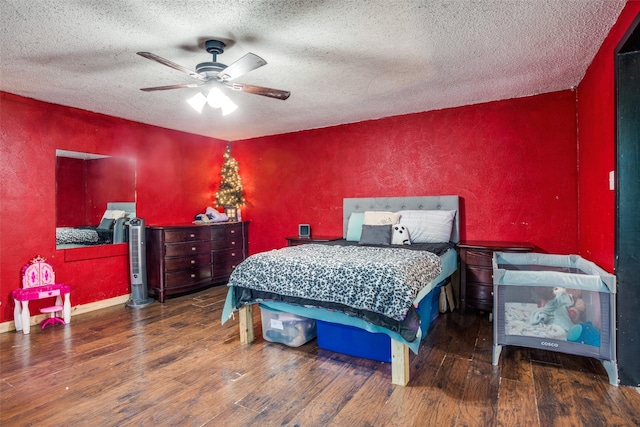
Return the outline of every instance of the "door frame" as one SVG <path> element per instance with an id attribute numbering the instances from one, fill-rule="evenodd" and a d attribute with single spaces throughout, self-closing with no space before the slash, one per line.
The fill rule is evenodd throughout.
<path id="1" fill-rule="evenodd" d="M 640 342 L 637 338 L 640 327 L 640 317 L 636 314 L 640 306 L 640 265 L 637 261 L 637 255 L 640 248 L 640 223 L 637 218 L 637 211 L 640 207 L 640 189 L 636 179 L 640 169 L 640 130 L 636 141 L 629 137 L 640 127 L 640 82 L 633 84 L 631 92 L 621 87 L 621 82 L 626 81 L 623 73 L 638 66 L 635 62 L 640 63 L 640 14 L 638 14 L 620 41 L 614 52 L 614 70 L 615 100 L 614 104 L 615 124 L 615 215 L 614 238 L 614 272 L 617 278 L 616 308 L 617 312 L 617 355 L 620 385 L 640 387 Z M 633 115 L 622 117 L 621 110 L 627 114 L 630 108 Z M 636 108 L 636 98 L 639 102 Z"/>

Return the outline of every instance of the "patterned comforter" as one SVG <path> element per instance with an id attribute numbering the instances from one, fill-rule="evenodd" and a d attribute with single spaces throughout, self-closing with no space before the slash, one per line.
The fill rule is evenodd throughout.
<path id="1" fill-rule="evenodd" d="M 60 227 L 56 227 L 56 245 L 68 244 L 83 245 L 96 245 L 109 244 L 113 243 L 113 230 L 101 230 L 93 228 L 82 228 Z"/>
<path id="2" fill-rule="evenodd" d="M 331 308 L 344 306 L 357 311 L 371 312 L 396 321 L 404 321 L 411 309 L 419 290 L 440 274 L 442 267 L 440 258 L 432 252 L 418 251 L 410 247 L 383 247 L 306 244 L 252 255 L 235 268 L 229 280 L 228 286 L 257 291 L 257 294 L 277 294 L 283 296 L 285 301 L 299 299 L 316 302 L 321 306 L 328 302 Z"/>
<path id="3" fill-rule="evenodd" d="M 95 244 L 99 242 L 99 236 L 96 230 L 88 229 L 83 229 L 64 227 L 56 228 L 56 244 Z"/>

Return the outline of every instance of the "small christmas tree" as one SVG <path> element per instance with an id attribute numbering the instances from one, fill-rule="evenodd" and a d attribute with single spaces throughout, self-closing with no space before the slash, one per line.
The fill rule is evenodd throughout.
<path id="1" fill-rule="evenodd" d="M 245 203 L 243 188 L 241 179 L 238 173 L 239 168 L 238 163 L 231 155 L 231 147 L 228 143 L 226 150 L 223 156 L 224 160 L 221 169 L 220 175 L 222 179 L 219 186 L 219 189 L 216 194 L 217 206 L 225 208 L 225 211 L 230 220 L 236 220 L 237 216 L 236 212 L 238 207 Z"/>

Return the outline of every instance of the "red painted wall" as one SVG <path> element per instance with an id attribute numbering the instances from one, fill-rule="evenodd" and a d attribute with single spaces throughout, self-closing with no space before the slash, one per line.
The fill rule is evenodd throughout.
<path id="1" fill-rule="evenodd" d="M 578 88 L 577 104 L 578 118 L 579 163 L 580 167 L 579 180 L 579 253 L 584 257 L 594 262 L 610 272 L 614 272 L 614 261 L 615 193 L 609 189 L 608 172 L 614 170 L 615 158 L 615 121 L 614 50 L 634 19 L 640 11 L 640 1 L 633 0 L 628 2 L 590 66 Z"/>
<path id="2" fill-rule="evenodd" d="M 95 226 L 99 224 L 108 202 L 135 202 L 135 161 L 129 158 L 113 157 L 87 160 L 63 157 L 56 157 L 56 215 L 58 227 Z"/>
<path id="3" fill-rule="evenodd" d="M 218 177 L 226 142 L 146 125 L 66 107 L 36 101 L 0 92 L 0 303 L 0 323 L 13 319 L 13 303 L 10 299 L 11 290 L 20 286 L 20 268 L 34 256 L 42 255 L 54 265 L 58 281 L 72 284 L 72 304 L 85 304 L 129 293 L 127 245 L 114 245 L 66 250 L 55 250 L 56 203 L 55 188 L 55 149 L 61 149 L 126 157 L 136 160 L 137 212 L 149 224 L 191 222 L 195 214 L 203 211 L 211 202 L 219 181 Z M 38 304 L 34 304 L 32 312 L 37 313 Z"/>
<path id="4" fill-rule="evenodd" d="M 232 153 L 238 161 L 246 192 L 247 205 L 243 210 L 243 217 L 251 220 L 251 253 L 284 246 L 286 236 L 297 234 L 297 223 L 310 223 L 314 234 L 342 235 L 342 198 L 347 197 L 401 196 L 459 194 L 463 200 L 461 234 L 463 239 L 494 239 L 531 241 L 547 252 L 569 253 L 577 251 L 577 182 L 575 118 L 575 94 L 571 90 L 531 97 L 402 116 L 235 142 Z"/>
<path id="5" fill-rule="evenodd" d="M 640 0 L 630 0 L 578 87 L 577 96 L 569 91 L 358 123 L 236 142 L 232 152 L 239 162 L 248 202 L 242 213 L 251 220 L 250 253 L 283 246 L 285 236 L 297 234 L 297 223 L 310 223 L 315 234 L 341 234 L 342 197 L 455 194 L 462 195 L 462 238 L 471 239 L 527 240 L 552 253 L 578 252 L 612 272 L 613 268 L 614 193 L 608 190 L 608 171 L 614 168 L 613 50 L 640 9 Z M 83 304 L 128 293 L 126 248 L 121 245 L 62 251 L 55 250 L 55 148 L 129 157 L 136 161 L 138 215 L 151 224 L 191 222 L 194 214 L 211 205 L 218 182 L 225 142 L 0 93 L 0 322 L 12 320 L 11 290 L 19 286 L 19 270 L 32 257 L 40 254 L 53 263 L 59 280 L 73 284 L 73 303 Z"/>
<path id="6" fill-rule="evenodd" d="M 239 162 L 248 202 L 242 215 L 250 221 L 250 253 L 283 246 L 285 236 L 297 234 L 297 223 L 310 223 L 315 234 L 342 234 L 342 197 L 442 194 L 460 194 L 463 199 L 462 237 L 469 239 L 527 240 L 550 252 L 567 253 L 577 250 L 577 184 L 574 92 L 566 91 L 532 97 L 377 120 L 237 142 L 231 151 Z M 0 169 L 0 277 L 1 321 L 11 320 L 13 303 L 8 300 L 11 290 L 19 286 L 19 270 L 31 257 L 40 254 L 53 263 L 59 280 L 73 285 L 72 297 L 75 304 L 83 304 L 129 293 L 126 247 L 116 245 L 61 251 L 55 250 L 55 148 L 128 157 L 136 160 L 137 212 L 149 224 L 189 222 L 212 203 L 218 183 L 225 142 L 178 132 L 0 93 L 1 146 Z"/>
<path id="7" fill-rule="evenodd" d="M 110 157 L 108 158 L 96 159 L 85 162 L 86 166 L 86 182 L 87 224 L 92 225 L 98 225 L 106 209 L 108 202 L 128 202 L 135 201 L 135 162 L 131 159 L 119 157 Z"/>
<path id="8" fill-rule="evenodd" d="M 56 157 L 56 207 L 64 207 L 56 210 L 56 226 L 61 227 L 75 227 L 83 225 L 88 225 L 86 214 L 86 206 L 84 161 L 80 159 L 61 157 Z"/>

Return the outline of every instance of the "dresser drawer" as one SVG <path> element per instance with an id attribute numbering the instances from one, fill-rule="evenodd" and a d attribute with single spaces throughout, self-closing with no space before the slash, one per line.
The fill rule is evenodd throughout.
<path id="1" fill-rule="evenodd" d="M 165 269 L 169 271 L 198 268 L 197 267 L 211 264 L 211 257 L 210 253 L 207 253 L 184 257 L 165 258 Z"/>
<path id="2" fill-rule="evenodd" d="M 465 261 L 468 265 L 480 266 L 485 267 L 492 268 L 492 264 L 493 252 L 489 251 L 465 250 L 463 254 Z"/>
<path id="3" fill-rule="evenodd" d="M 242 224 L 238 223 L 237 225 L 212 227 L 210 237 L 214 246 L 212 247 L 215 249 L 219 248 L 215 245 L 224 243 L 229 240 L 238 240 L 242 241 L 243 236 L 242 229 Z"/>
<path id="4" fill-rule="evenodd" d="M 482 283 L 493 284 L 493 270 L 486 268 L 477 268 L 466 265 L 466 282 L 478 282 Z"/>
<path id="5" fill-rule="evenodd" d="M 237 249 L 230 249 L 218 251 L 214 252 L 213 257 L 214 263 L 231 261 L 239 263 L 244 259 L 244 252 L 242 247 Z"/>
<path id="6" fill-rule="evenodd" d="M 467 298 L 470 300 L 482 300 L 493 301 L 493 285 L 488 285 L 486 284 L 469 282 L 466 286 Z"/>
<path id="7" fill-rule="evenodd" d="M 209 228 L 191 228 L 182 230 L 181 229 L 171 230 L 166 230 L 164 234 L 165 243 L 170 243 L 191 241 L 204 240 L 210 240 Z"/>
<path id="8" fill-rule="evenodd" d="M 178 243 L 169 244 L 165 245 L 165 257 L 188 256 L 191 254 L 200 254 L 209 253 L 211 250 L 211 242 L 208 240 L 204 241 L 198 241 Z"/>
<path id="9" fill-rule="evenodd" d="M 226 280 L 238 264 L 243 261 L 244 258 L 242 249 L 238 250 L 233 249 L 217 252 L 214 254 L 213 271 L 214 278 L 222 278 Z"/>
<path id="10" fill-rule="evenodd" d="M 242 252 L 243 248 L 243 243 L 244 241 L 242 235 L 238 235 L 233 237 L 226 240 L 211 241 L 211 246 L 213 251 L 217 251 L 224 250 L 234 249 Z"/>
<path id="11" fill-rule="evenodd" d="M 211 265 L 207 265 L 191 270 L 182 270 L 170 272 L 166 272 L 165 277 L 165 284 L 167 288 L 173 287 L 184 286 L 204 281 L 212 280 L 212 270 Z"/>

